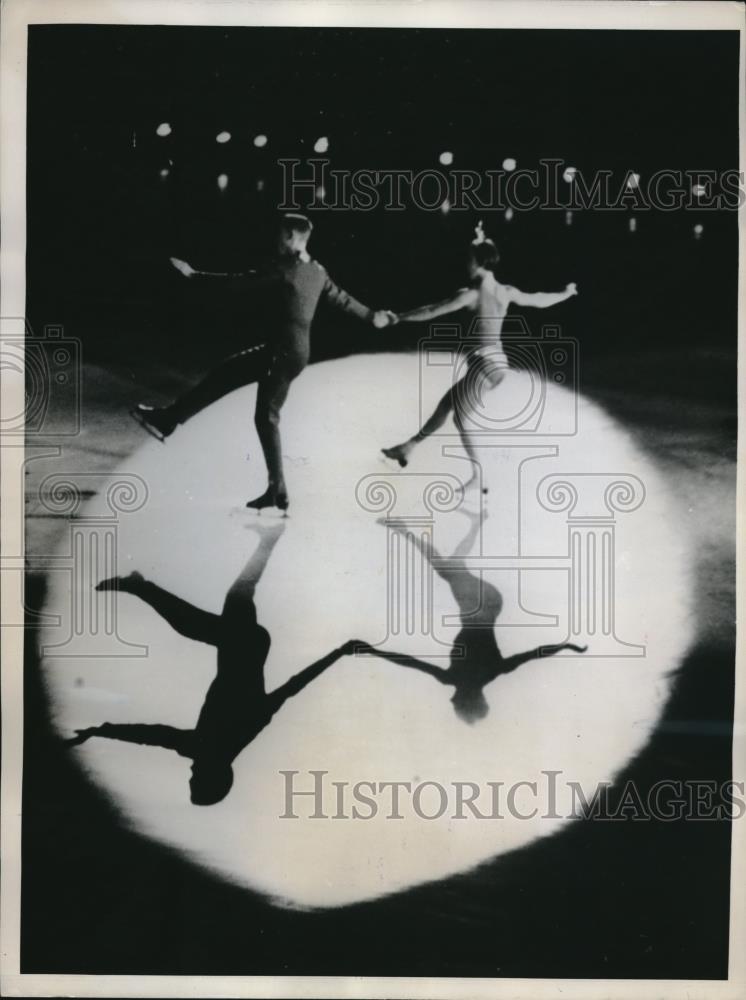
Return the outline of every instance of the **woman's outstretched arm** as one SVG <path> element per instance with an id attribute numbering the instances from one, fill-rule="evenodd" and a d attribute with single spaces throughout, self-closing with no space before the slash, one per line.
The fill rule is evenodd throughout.
<path id="1" fill-rule="evenodd" d="M 447 670 L 409 655 L 378 649 L 366 643 L 358 642 L 356 648 L 356 652 L 364 652 L 387 660 L 398 665 L 418 670 L 431 676 L 442 683 L 446 684 L 450 683 Z"/>
<path id="2" fill-rule="evenodd" d="M 580 646 L 570 643 L 539 646 L 532 650 L 504 659 L 495 673 L 496 676 L 513 671 L 523 664 L 529 661 L 553 655 L 563 650 L 568 649 L 578 653 L 583 653 L 587 651 L 587 646 Z"/>
<path id="3" fill-rule="evenodd" d="M 477 293 L 475 289 L 467 288 L 462 288 L 452 296 L 436 303 L 417 308 L 398 314 L 398 321 L 403 322 L 415 322 L 426 321 L 465 308 L 474 306 L 477 301 Z"/>
<path id="4" fill-rule="evenodd" d="M 512 286 L 503 286 L 507 292 L 509 301 L 518 305 L 540 308 L 548 308 L 578 294 L 576 283 L 569 283 L 563 291 L 554 293 L 541 292 L 531 293 L 524 292 Z"/>

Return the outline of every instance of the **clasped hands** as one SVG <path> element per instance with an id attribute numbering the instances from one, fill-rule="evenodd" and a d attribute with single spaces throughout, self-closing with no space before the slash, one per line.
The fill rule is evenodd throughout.
<path id="1" fill-rule="evenodd" d="M 381 329 L 391 325 L 395 325 L 400 322 L 400 318 L 397 314 L 390 310 L 384 309 L 380 309 L 374 313 L 372 322 L 376 328 Z"/>

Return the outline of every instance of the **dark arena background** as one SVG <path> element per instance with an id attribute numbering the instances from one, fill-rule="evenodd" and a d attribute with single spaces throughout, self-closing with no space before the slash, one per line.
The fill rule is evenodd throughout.
<path id="1" fill-rule="evenodd" d="M 261 339 L 262 318 L 208 290 L 187 285 L 167 262 L 172 254 L 208 270 L 240 270 L 260 253 L 281 194 L 279 158 L 298 158 L 302 173 L 323 136 L 332 169 L 439 169 L 442 152 L 453 152 L 453 169 L 496 170 L 508 156 L 527 168 L 552 157 L 585 173 L 611 169 L 618 185 L 628 172 L 731 170 L 738 167 L 738 34 L 721 32 L 415 30 L 32 26 L 29 31 L 27 317 L 35 336 L 56 325 L 81 344 L 82 432 L 64 446 L 65 469 L 109 472 L 143 440 L 126 413 L 140 399 L 164 400 L 231 350 Z M 577 822 L 554 837 L 484 865 L 468 874 L 369 903 L 312 913 L 284 910 L 216 878 L 133 833 L 59 746 L 38 669 L 34 616 L 45 600 L 44 561 L 61 539 L 66 521 L 41 512 L 33 494 L 49 464 L 29 464 L 25 754 L 24 795 L 22 967 L 23 972 L 538 977 L 721 978 L 727 975 L 730 844 L 729 822 Z M 688 508 L 697 548 L 696 635 L 659 728 L 625 775 L 643 790 L 659 779 L 725 782 L 730 776 L 734 673 L 734 584 L 737 280 L 737 216 L 733 210 L 566 210 L 500 211 L 330 210 L 319 197 L 306 207 L 315 224 L 312 252 L 345 288 L 373 306 L 403 309 L 442 297 L 464 281 L 464 253 L 478 219 L 501 249 L 503 280 L 530 290 L 577 282 L 581 294 L 549 318 L 579 342 L 580 390 L 621 421 L 655 460 Z M 417 328 L 354 328 L 329 313 L 314 328 L 314 360 L 357 352 L 416 348 Z"/>

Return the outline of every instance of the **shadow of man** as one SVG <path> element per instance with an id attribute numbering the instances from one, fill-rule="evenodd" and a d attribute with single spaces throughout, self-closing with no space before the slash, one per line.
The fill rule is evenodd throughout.
<path id="1" fill-rule="evenodd" d="M 354 643 L 348 642 L 297 673 L 277 689 L 268 693 L 265 687 L 264 668 L 271 642 L 269 632 L 258 623 L 254 598 L 256 586 L 284 529 L 284 522 L 253 527 L 260 534 L 258 547 L 228 592 L 220 615 L 199 609 L 144 578 L 138 573 L 103 580 L 95 588 L 100 591 L 110 590 L 133 595 L 147 603 L 182 636 L 217 647 L 217 672 L 208 689 L 194 729 L 183 729 L 161 724 L 119 724 L 106 722 L 99 726 L 78 730 L 76 736 L 66 741 L 67 746 L 79 745 L 95 736 L 172 750 L 191 760 L 190 799 L 196 805 L 213 805 L 226 797 L 233 784 L 233 761 L 271 721 L 287 700 L 297 694 L 343 656 L 352 653 Z"/>

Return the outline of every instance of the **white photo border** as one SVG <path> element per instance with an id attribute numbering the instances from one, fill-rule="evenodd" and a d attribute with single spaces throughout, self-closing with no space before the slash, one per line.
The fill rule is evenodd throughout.
<path id="1" fill-rule="evenodd" d="M 739 170 L 744 171 L 746 143 L 744 48 L 746 8 L 741 2 L 627 2 L 623 0 L 532 0 L 525 2 L 478 0 L 336 0 L 65 0 L 3 0 L 0 49 L 0 318 L 25 316 L 26 190 L 26 55 L 29 24 L 73 24 L 459 28 L 679 30 L 728 30 L 740 33 L 740 133 Z M 452 1000 L 572 997 L 576 1000 L 652 998 L 656 1000 L 742 1000 L 746 993 L 746 823 L 732 823 L 730 963 L 728 980 L 592 980 L 327 977 L 147 976 L 45 975 L 20 973 L 21 805 L 23 722 L 23 630 L 2 628 L 2 754 L 0 844 L 0 994 L 7 996 L 171 997 L 419 998 Z M 0 451 L 1 551 L 22 551 L 23 496 L 20 488 L 24 448 L 4 442 Z M 743 401 L 746 397 L 746 367 L 739 366 L 739 465 L 737 488 L 737 618 L 746 621 L 743 587 L 746 560 Z M 746 781 L 746 652 L 742 630 L 738 630 L 733 765 L 733 781 Z M 5 574 L 0 591 L 0 621 L 18 621 L 23 612 L 20 573 Z M 0 413 L 4 416 L 23 412 L 24 384 L 21 372 L 1 371 Z M 738 345 L 744 347 L 746 207 L 739 208 L 739 290 Z"/>

